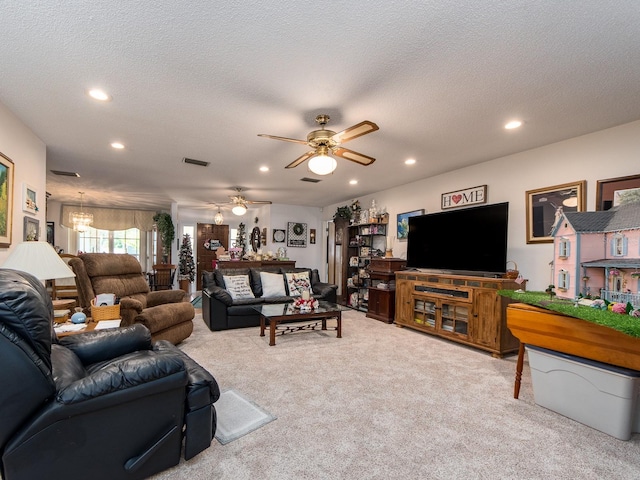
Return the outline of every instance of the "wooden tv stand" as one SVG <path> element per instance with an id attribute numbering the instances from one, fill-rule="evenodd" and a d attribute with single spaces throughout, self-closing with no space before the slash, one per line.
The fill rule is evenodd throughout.
<path id="1" fill-rule="evenodd" d="M 448 274 L 436 274 L 413 271 L 396 272 L 396 295 L 395 324 L 401 327 L 407 327 L 487 351 L 499 358 L 506 354 L 516 352 L 519 347 L 519 342 L 506 326 L 506 307 L 513 300 L 498 295 L 497 291 L 503 289 L 525 289 L 527 283 L 517 284 L 512 279 L 494 278 Z"/>

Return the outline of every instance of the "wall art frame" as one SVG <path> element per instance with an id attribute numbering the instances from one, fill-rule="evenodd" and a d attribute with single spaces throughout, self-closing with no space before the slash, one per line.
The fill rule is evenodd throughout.
<path id="1" fill-rule="evenodd" d="M 46 224 L 46 236 L 47 242 L 53 246 L 55 245 L 55 222 L 51 221 L 47 221 Z"/>
<path id="2" fill-rule="evenodd" d="M 599 211 L 602 210 L 607 210 L 624 202 L 625 197 L 632 197 L 635 199 L 640 199 L 640 175 L 635 175 L 606 179 L 597 181 L 596 194 L 596 202 L 595 209 Z"/>
<path id="3" fill-rule="evenodd" d="M 525 197 L 526 203 L 526 244 L 553 243 L 551 232 L 557 218 L 558 207 L 562 207 L 562 212 L 581 212 L 586 211 L 586 180 L 568 183 L 526 191 Z"/>
<path id="4" fill-rule="evenodd" d="M 273 229 L 272 238 L 272 242 L 275 243 L 284 243 L 286 239 L 286 231 L 283 229 Z"/>
<path id="5" fill-rule="evenodd" d="M 307 244 L 307 224 L 298 222 L 288 222 L 287 235 L 287 247 L 295 247 L 306 248 Z"/>
<path id="6" fill-rule="evenodd" d="M 442 210 L 486 203 L 487 201 L 487 185 L 483 185 L 455 191 L 441 194 L 441 208 Z"/>
<path id="7" fill-rule="evenodd" d="M 398 214 L 397 215 L 397 241 L 406 241 L 408 238 L 408 219 L 415 216 L 424 215 L 425 213 L 425 209 L 420 209 L 412 211 Z"/>
<path id="8" fill-rule="evenodd" d="M 36 214 L 38 210 L 37 203 L 37 193 L 36 189 L 27 183 L 23 183 L 23 189 L 22 210 L 29 213 Z"/>
<path id="9" fill-rule="evenodd" d="M 14 164 L 12 160 L 4 154 L 0 153 L 0 247 L 10 247 L 12 240 L 13 201 L 14 195 Z"/>
<path id="10" fill-rule="evenodd" d="M 24 216 L 23 235 L 23 241 L 38 241 L 40 236 L 39 229 L 39 220 L 28 216 Z"/>

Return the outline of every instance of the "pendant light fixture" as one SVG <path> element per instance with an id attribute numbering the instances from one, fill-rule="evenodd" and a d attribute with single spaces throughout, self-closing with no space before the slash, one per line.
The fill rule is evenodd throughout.
<path id="1" fill-rule="evenodd" d="M 224 220 L 224 218 L 220 210 L 220 207 L 218 207 L 218 211 L 215 215 L 214 218 L 214 222 L 216 225 L 220 225 L 223 224 Z"/>
<path id="2" fill-rule="evenodd" d="M 80 233 L 86 232 L 93 222 L 93 215 L 88 213 L 83 213 L 83 198 L 84 192 L 79 192 L 81 197 L 80 212 L 70 212 L 69 218 L 74 230 Z"/>

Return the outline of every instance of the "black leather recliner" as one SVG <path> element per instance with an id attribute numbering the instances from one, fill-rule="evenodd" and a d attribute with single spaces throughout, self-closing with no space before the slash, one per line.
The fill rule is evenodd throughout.
<path id="1" fill-rule="evenodd" d="M 152 345 L 149 330 L 140 324 L 113 330 L 102 330 L 69 336 L 58 340 L 53 331 L 53 312 L 51 300 L 43 284 L 30 274 L 0 268 L 0 446 L 2 479 L 9 480 L 42 478 L 55 479 L 141 479 L 175 465 L 179 462 L 184 439 L 184 458 L 188 459 L 210 446 L 216 428 L 215 402 L 219 397 L 219 387 L 211 374 L 169 342 L 163 340 Z"/>

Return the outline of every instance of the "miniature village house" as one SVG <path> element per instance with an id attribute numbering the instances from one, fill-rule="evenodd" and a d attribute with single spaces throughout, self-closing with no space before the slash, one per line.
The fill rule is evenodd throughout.
<path id="1" fill-rule="evenodd" d="M 607 211 L 585 212 L 558 212 L 558 218 L 552 230 L 554 241 L 554 255 L 552 279 L 558 297 L 573 299 L 581 295 L 601 298 L 613 302 L 631 303 L 635 308 L 640 308 L 640 203 L 622 204 Z"/>

